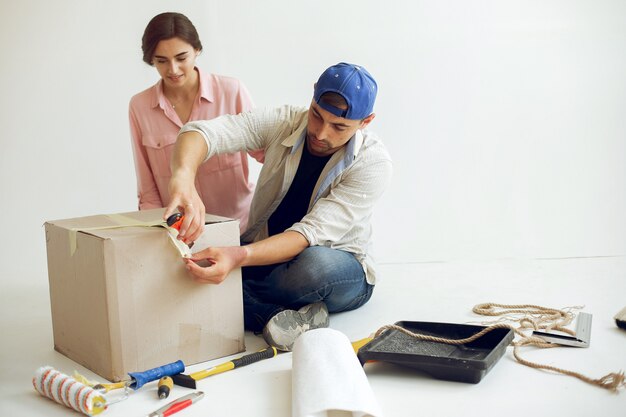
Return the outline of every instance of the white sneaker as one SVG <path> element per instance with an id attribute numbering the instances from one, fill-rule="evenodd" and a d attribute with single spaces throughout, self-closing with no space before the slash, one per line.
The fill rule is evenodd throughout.
<path id="1" fill-rule="evenodd" d="M 279 350 L 286 351 L 291 351 L 294 343 L 298 336 L 307 331 L 318 328 L 324 328 L 329 326 L 329 315 L 326 305 L 322 302 L 307 305 L 297 310 L 285 310 L 278 313 L 272 317 L 263 329 L 263 336 L 267 343 Z"/>

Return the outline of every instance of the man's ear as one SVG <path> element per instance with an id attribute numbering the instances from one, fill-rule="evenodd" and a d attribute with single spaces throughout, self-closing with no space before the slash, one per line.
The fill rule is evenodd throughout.
<path id="1" fill-rule="evenodd" d="M 364 129 L 375 117 L 375 113 L 372 113 L 361 121 L 361 125 L 360 125 L 359 129 Z"/>

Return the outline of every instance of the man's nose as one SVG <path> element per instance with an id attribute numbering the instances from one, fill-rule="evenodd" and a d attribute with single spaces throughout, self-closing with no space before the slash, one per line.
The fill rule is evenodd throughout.
<path id="1" fill-rule="evenodd" d="M 328 132 L 330 128 L 330 125 L 326 123 L 322 123 L 320 126 L 319 130 L 316 135 L 319 140 L 324 140 L 327 138 Z"/>

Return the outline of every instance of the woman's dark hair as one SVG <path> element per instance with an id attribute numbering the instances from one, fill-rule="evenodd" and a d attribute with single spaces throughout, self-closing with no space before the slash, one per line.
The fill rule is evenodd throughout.
<path id="1" fill-rule="evenodd" d="M 202 51 L 202 45 L 195 27 L 189 19 L 183 14 L 171 12 L 166 12 L 153 17 L 148 24 L 143 34 L 142 41 L 143 61 L 150 65 L 154 65 L 152 61 L 155 49 L 160 41 L 177 37 L 185 41 L 198 51 Z"/>

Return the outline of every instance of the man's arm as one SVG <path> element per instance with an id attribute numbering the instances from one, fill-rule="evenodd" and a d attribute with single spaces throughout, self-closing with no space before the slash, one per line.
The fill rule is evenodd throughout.
<path id="1" fill-rule="evenodd" d="M 170 202 L 164 213 L 164 219 L 166 219 L 177 210 L 185 215 L 178 236 L 184 242 L 193 242 L 200 236 L 203 231 L 205 216 L 205 207 L 195 188 L 195 179 L 198 168 L 203 161 L 208 151 L 208 146 L 203 136 L 195 131 L 188 131 L 179 135 L 174 150 L 171 162 L 172 176 L 169 183 Z"/>
<path id="2" fill-rule="evenodd" d="M 254 105 L 253 101 L 249 92 L 245 86 L 241 81 L 238 81 L 238 85 L 239 87 L 237 97 L 237 101 L 236 106 L 237 114 L 244 112 L 249 111 L 254 109 Z M 251 150 L 247 153 L 259 163 L 264 163 L 265 151 L 264 149 L 260 149 L 256 150 Z"/>
<path id="3" fill-rule="evenodd" d="M 301 125 L 299 121 L 307 115 L 303 108 L 285 106 L 275 109 L 260 109 L 235 115 L 223 115 L 215 119 L 190 122 L 184 125 L 178 136 L 171 162 L 172 176 L 169 186 L 170 202 L 165 211 L 165 219 L 178 209 L 185 214 L 185 219 L 181 227 L 179 237 L 188 244 L 200 236 L 204 219 L 204 207 L 194 187 L 195 178 L 199 165 L 208 158 L 216 154 L 255 150 L 267 148 L 272 140 L 280 140 L 293 132 L 293 127 Z"/>
<path id="4" fill-rule="evenodd" d="M 186 267 L 196 282 L 218 284 L 222 282 L 233 269 L 243 266 L 266 265 L 285 262 L 293 258 L 310 245 L 304 236 L 298 232 L 286 231 L 263 240 L 244 246 L 208 248 L 193 255 L 191 259 L 185 259 Z M 206 267 L 199 266 L 196 261 L 208 260 L 211 265 Z"/>

